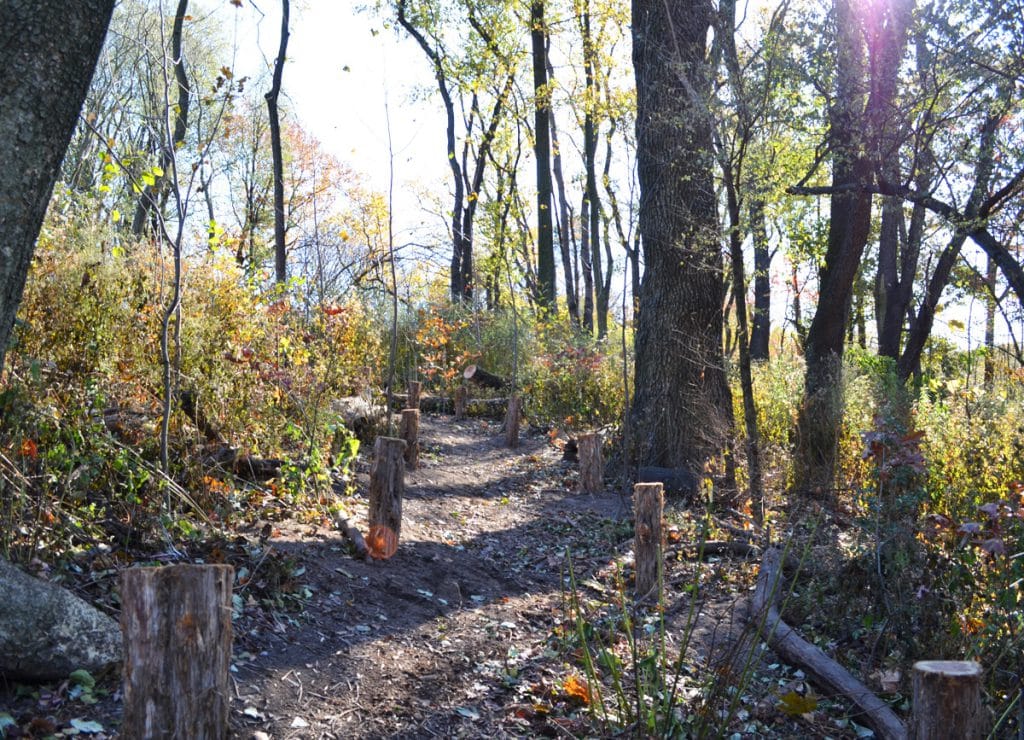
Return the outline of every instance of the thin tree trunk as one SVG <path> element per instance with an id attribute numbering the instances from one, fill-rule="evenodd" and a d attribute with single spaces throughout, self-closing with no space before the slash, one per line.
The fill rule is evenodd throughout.
<path id="1" fill-rule="evenodd" d="M 552 105 L 550 112 L 553 172 L 558 203 L 558 225 L 559 241 L 567 308 L 571 324 L 575 327 L 580 327 L 579 297 L 573 273 L 571 226 L 569 218 L 569 207 L 566 195 L 562 164 L 561 149 L 558 137 L 555 111 Z M 549 55 L 546 59 L 549 80 L 553 80 L 554 74 Z"/>
<path id="2" fill-rule="evenodd" d="M 771 319 L 770 321 L 771 296 L 770 275 L 772 255 L 768 241 L 765 217 L 765 203 L 761 196 L 755 195 L 750 204 L 750 214 L 754 256 L 754 300 L 750 346 L 751 361 L 768 361 L 770 356 Z"/>
<path id="3" fill-rule="evenodd" d="M 171 40 L 171 51 L 177 89 L 177 101 L 175 107 L 175 122 L 172 141 L 163 143 L 159 164 L 164 174 L 158 176 L 154 184 L 145 186 L 137 204 L 132 223 L 132 233 L 137 236 L 142 235 L 153 214 L 161 196 L 166 193 L 168 172 L 172 156 L 171 147 L 178 147 L 184 142 L 187 130 L 191 88 L 187 75 L 182 47 L 183 24 L 187 14 L 188 0 L 179 0 L 173 22 Z"/>
<path id="4" fill-rule="evenodd" d="M 545 0 L 532 0 L 530 14 L 535 105 L 535 151 L 537 182 L 537 276 L 541 306 L 551 311 L 555 311 L 557 293 L 555 271 L 552 211 L 552 190 L 550 122 L 550 92 L 547 79 L 546 49 L 547 45 L 547 31 L 544 18 Z"/>
<path id="5" fill-rule="evenodd" d="M 273 161 L 274 199 L 275 271 L 275 280 L 279 285 L 287 280 L 287 260 L 285 239 L 284 182 L 282 146 L 278 106 L 278 100 L 282 84 L 283 69 L 285 64 L 289 34 L 289 22 L 290 0 L 281 0 L 282 8 L 282 18 L 279 51 L 275 60 L 271 88 L 265 97 L 267 103 Z"/>

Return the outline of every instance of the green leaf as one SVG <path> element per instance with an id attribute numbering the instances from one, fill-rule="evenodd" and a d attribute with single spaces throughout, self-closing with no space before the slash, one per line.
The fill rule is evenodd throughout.
<path id="1" fill-rule="evenodd" d="M 142 172 L 141 178 L 144 184 L 151 186 L 155 184 L 155 179 L 154 175 L 150 172 Z"/>
<path id="2" fill-rule="evenodd" d="M 78 669 L 71 673 L 69 677 L 72 684 L 81 686 L 87 689 L 92 689 L 95 685 L 95 678 L 87 671 L 83 669 Z"/>
<path id="3" fill-rule="evenodd" d="M 163 169 L 159 166 L 154 165 L 151 169 L 152 174 L 158 177 L 162 177 L 165 173 Z"/>
<path id="4" fill-rule="evenodd" d="M 113 209 L 111 213 L 111 218 L 114 223 L 120 222 L 121 215 L 120 211 L 117 209 Z"/>

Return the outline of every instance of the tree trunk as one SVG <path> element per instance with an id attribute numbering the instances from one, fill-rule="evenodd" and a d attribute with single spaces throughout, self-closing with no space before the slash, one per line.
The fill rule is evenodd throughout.
<path id="1" fill-rule="evenodd" d="M 770 276 L 772 255 L 768 239 L 765 218 L 765 204 L 762 197 L 755 195 L 750 205 L 750 215 L 754 257 L 754 299 L 752 323 L 750 338 L 750 357 L 752 361 L 768 361 L 770 357 L 770 346 L 771 324 L 770 314 L 771 304 L 771 293 Z"/>
<path id="2" fill-rule="evenodd" d="M 0 5 L 0 46 L 4 51 L 4 62 L 0 67 L 0 153 L 5 165 L 0 171 L 0 373 L 37 239 L 64 154 L 71 140 L 99 55 L 114 6 L 114 0 L 82 0 L 72 3 L 49 0 L 8 0 Z"/>
<path id="3" fill-rule="evenodd" d="M 637 91 L 637 166 L 641 191 L 639 219 L 646 266 L 641 284 L 636 335 L 635 397 L 631 417 L 640 465 L 703 470 L 705 462 L 725 450 L 732 417 L 730 392 L 726 381 L 722 351 L 724 280 L 712 169 L 713 164 L 711 122 L 707 106 L 711 72 L 704 64 L 706 42 L 713 12 L 710 3 L 697 1 L 665 3 L 661 0 L 633 0 L 633 53 Z"/>
<path id="4" fill-rule="evenodd" d="M 558 205 L 559 243 L 565 289 L 566 304 L 571 324 L 575 327 L 580 326 L 579 298 L 572 265 L 572 246 L 574 241 L 571 237 L 571 226 L 569 216 L 569 206 L 566 195 L 562 164 L 561 149 L 558 137 L 555 110 L 550 106 L 550 117 L 553 170 Z M 553 81 L 554 74 L 549 55 L 545 55 L 549 81 Z"/>
<path id="5" fill-rule="evenodd" d="M 987 254 L 987 266 L 985 276 L 985 327 L 984 344 L 985 348 L 984 363 L 984 384 L 986 389 L 991 391 L 994 387 L 995 373 L 995 321 L 998 299 L 996 290 L 997 286 L 997 267 L 995 261 L 991 256 Z"/>
<path id="6" fill-rule="evenodd" d="M 289 22 L 290 0 L 282 0 L 282 18 L 279 51 L 275 60 L 271 88 L 265 97 L 267 103 L 273 161 L 275 236 L 275 279 L 277 283 L 284 283 L 287 279 L 287 260 L 285 239 L 284 186 L 283 159 L 278 106 L 278 100 L 280 92 L 289 36 Z"/>
<path id="7" fill-rule="evenodd" d="M 837 33 L 836 89 L 833 107 L 829 110 L 833 185 L 842 189 L 831 196 L 828 244 L 819 282 L 819 301 L 805 343 L 806 372 L 804 401 L 799 413 L 794 475 L 796 490 L 820 492 L 833 490 L 842 412 L 842 362 L 845 334 L 857 274 L 871 225 L 871 196 L 868 190 L 875 166 L 885 156 L 896 156 L 893 143 L 893 99 L 914 0 L 895 0 L 883 10 L 885 19 L 871 19 L 883 29 L 870 47 L 872 76 L 868 77 L 863 13 L 853 0 L 833 0 Z"/>
<path id="8" fill-rule="evenodd" d="M 127 569 L 122 576 L 122 627 L 124 634 L 124 718 L 119 732 L 125 738 L 194 738 L 198 740 L 227 738 L 231 695 L 229 672 L 232 650 L 232 588 L 234 569 L 227 565 L 177 565 L 165 567 Z"/>
<path id="9" fill-rule="evenodd" d="M 912 737 L 918 740 L 975 740 L 983 737 L 985 729 L 985 710 L 981 700 L 981 692 L 983 673 L 980 664 L 969 661 L 917 661 L 913 667 L 913 708 Z"/>
<path id="10" fill-rule="evenodd" d="M 531 0 L 530 14 L 535 105 L 535 151 L 537 179 L 537 274 L 540 304 L 544 307 L 554 312 L 557 293 L 555 271 L 552 212 L 552 183 L 550 145 L 550 92 L 547 79 L 546 50 L 547 44 L 547 31 L 544 18 L 545 0 Z"/>

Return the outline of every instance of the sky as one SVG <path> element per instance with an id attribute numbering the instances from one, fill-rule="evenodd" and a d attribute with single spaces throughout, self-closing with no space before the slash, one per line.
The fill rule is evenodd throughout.
<path id="1" fill-rule="evenodd" d="M 389 129 L 393 153 L 395 216 L 399 231 L 411 237 L 427 219 L 440 228 L 440 218 L 423 213 L 417 194 L 425 186 L 447 189 L 443 115 L 437 105 L 431 105 L 429 97 L 412 100 L 416 89 L 434 89 L 427 59 L 411 39 L 401 39 L 369 10 L 358 10 L 363 3 L 350 0 L 292 0 L 291 28 L 282 94 L 303 127 L 320 141 L 325 150 L 361 174 L 373 189 L 387 193 L 389 185 Z M 234 12 L 240 17 L 237 65 L 244 75 L 271 68 L 278 49 L 280 28 L 280 3 L 276 0 L 258 0 Z"/>

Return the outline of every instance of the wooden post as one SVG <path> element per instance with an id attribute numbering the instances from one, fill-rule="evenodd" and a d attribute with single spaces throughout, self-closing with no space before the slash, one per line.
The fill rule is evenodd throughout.
<path id="1" fill-rule="evenodd" d="M 468 390 L 464 384 L 455 389 L 454 400 L 454 416 L 456 420 L 460 420 L 466 417 L 466 413 Z"/>
<path id="2" fill-rule="evenodd" d="M 417 381 L 409 381 L 407 389 L 408 400 L 407 403 L 407 408 L 412 409 L 419 409 L 422 386 L 421 382 Z"/>
<path id="3" fill-rule="evenodd" d="M 970 740 L 983 737 L 985 725 L 981 694 L 982 669 L 978 663 L 970 661 L 917 661 L 913 667 L 913 715 L 910 736 L 918 740 Z"/>
<path id="4" fill-rule="evenodd" d="M 514 394 L 509 396 L 508 405 L 505 421 L 506 446 L 512 449 L 518 449 L 520 442 L 519 437 L 521 400 L 518 395 Z"/>
<path id="5" fill-rule="evenodd" d="M 418 465 L 418 453 L 419 449 L 418 440 L 418 432 L 420 411 L 414 408 L 410 408 L 402 411 L 399 436 L 406 442 L 406 446 L 404 454 L 404 458 L 407 468 L 411 470 L 417 469 Z"/>
<path id="6" fill-rule="evenodd" d="M 603 477 L 604 469 L 600 434 L 591 431 L 578 437 L 578 452 L 580 468 L 580 490 L 585 493 L 595 494 L 603 491 Z"/>
<path id="7" fill-rule="evenodd" d="M 401 527 L 405 467 L 404 456 L 406 442 L 400 438 L 378 437 L 375 443 L 374 458 L 370 475 L 368 520 L 369 528 L 367 543 L 371 557 L 381 559 L 390 558 L 397 550 Z"/>
<path id="8" fill-rule="evenodd" d="M 124 639 L 124 683 L 123 716 L 120 735 L 127 738 L 190 738 L 209 740 L 228 738 L 230 700 L 229 668 L 232 650 L 232 589 L 234 570 L 230 565 L 176 565 L 165 567 L 130 568 L 123 572 L 121 583 L 121 622 Z"/>
<path id="9" fill-rule="evenodd" d="M 657 592 L 659 572 L 663 548 L 663 533 L 662 520 L 664 501 L 663 485 L 659 483 L 637 483 L 634 488 L 635 533 L 634 544 L 635 578 L 635 595 L 638 601 L 654 593 L 656 602 L 661 594 Z"/>

